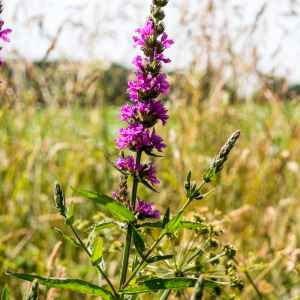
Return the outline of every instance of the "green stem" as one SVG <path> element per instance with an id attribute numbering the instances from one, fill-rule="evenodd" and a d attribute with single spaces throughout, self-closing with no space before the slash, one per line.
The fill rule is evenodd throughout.
<path id="1" fill-rule="evenodd" d="M 112 290 L 116 299 L 119 299 L 119 296 L 116 291 L 114 287 L 107 276 L 106 275 L 103 271 L 99 265 L 95 266 L 107 282 Z M 72 225 L 70 227 L 76 237 L 83 248 L 90 258 L 91 258 L 91 254 L 90 253 L 83 242 L 82 241 L 78 234 Z"/>
<path id="2" fill-rule="evenodd" d="M 126 280 L 127 273 L 129 261 L 129 257 L 131 245 L 131 241 L 133 229 L 132 228 L 133 225 L 130 223 L 128 223 L 128 227 L 126 236 L 126 240 L 125 244 L 124 251 L 122 266 L 120 281 L 119 285 L 119 289 L 121 289 L 123 284 Z M 131 195 L 130 205 L 131 207 L 131 211 L 135 211 L 136 201 L 137 192 L 138 184 L 138 179 L 134 177 Z M 138 151 L 136 155 L 136 164 L 140 164 L 141 159 L 142 151 Z"/>
<path id="3" fill-rule="evenodd" d="M 171 240 L 172 248 L 173 256 L 175 267 L 175 271 L 178 272 L 178 270 L 176 262 L 176 258 L 175 245 L 174 237 L 172 237 Z"/>
<path id="4" fill-rule="evenodd" d="M 169 290 L 165 290 L 161 298 L 159 299 L 162 300 L 166 300 L 170 294 L 172 290 L 170 288 Z"/>
<path id="5" fill-rule="evenodd" d="M 136 268 L 135 268 L 122 287 L 123 290 L 130 282 L 138 272 L 140 268 L 146 260 L 150 255 L 154 249 L 159 243 L 165 235 L 165 233 L 161 233 L 161 234 L 151 247 L 140 261 Z"/>
<path id="6" fill-rule="evenodd" d="M 261 294 L 256 285 L 253 281 L 251 277 L 248 272 L 249 271 L 244 270 L 246 271 L 243 271 L 245 274 L 247 278 L 251 284 L 254 288 L 260 300 L 262 300 L 263 299 Z M 233 260 L 238 266 L 238 263 L 236 259 L 234 257 Z"/>

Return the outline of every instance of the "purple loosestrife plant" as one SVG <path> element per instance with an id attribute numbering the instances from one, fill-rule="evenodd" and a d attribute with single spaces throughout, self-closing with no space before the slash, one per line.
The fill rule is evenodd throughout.
<path id="1" fill-rule="evenodd" d="M 161 299 L 166 300 L 173 290 L 177 297 L 189 298 L 185 290 L 196 285 L 192 300 L 200 300 L 205 292 L 213 297 L 221 296 L 222 287 L 227 286 L 241 290 L 244 282 L 238 277 L 235 257 L 236 249 L 231 245 L 221 245 L 217 238 L 223 233 L 222 229 L 204 223 L 204 217 L 195 214 L 193 220 L 182 219 L 185 211 L 191 202 L 200 201 L 215 190 L 202 194 L 203 185 L 211 182 L 214 176 L 222 170 L 230 152 L 240 135 L 239 129 L 230 137 L 219 153 L 213 160 L 209 168 L 203 174 L 203 182 L 197 187 L 196 181 L 191 183 L 191 170 L 187 176 L 185 186 L 187 202 L 171 219 L 169 207 L 163 215 L 154 207 L 158 204 L 154 201 L 148 203 L 138 197 L 139 182 L 154 192 L 159 180 L 154 161 L 146 162 L 147 157 L 160 157 L 155 151 L 162 152 L 167 146 L 156 132 L 154 127 L 160 120 L 165 127 L 169 117 L 162 101 L 157 99 L 160 94 L 168 94 L 170 85 L 167 81 L 167 75 L 161 72 L 164 63 L 170 63 L 170 59 L 164 57 L 164 51 L 170 48 L 174 43 L 165 32 L 165 25 L 162 21 L 166 15 L 161 8 L 168 4 L 168 0 L 152 0 L 150 14 L 143 29 L 136 29 L 137 36 L 133 37 L 135 47 L 140 47 L 145 57 L 137 56 L 132 62 L 136 68 L 133 72 L 137 76 L 136 81 L 129 81 L 128 93 L 132 102 L 121 108 L 120 120 L 127 123 L 126 128 L 119 129 L 120 138 L 115 139 L 117 149 L 124 148 L 135 153 L 135 158 L 131 155 L 126 156 L 123 149 L 115 163 L 106 158 L 119 173 L 118 188 L 112 192 L 112 197 L 78 188 L 72 189 L 105 208 L 116 220 L 109 219 L 100 221 L 84 230 L 89 235 L 85 244 L 74 227 L 73 204 L 66 205 L 64 194 L 58 182 L 54 183 L 54 209 L 61 215 L 76 238 L 65 235 L 59 228 L 52 228 L 70 243 L 84 251 L 90 257 L 91 263 L 107 282 L 109 289 L 77 279 L 65 278 L 61 279 L 6 271 L 6 274 L 30 281 L 38 279 L 39 283 L 50 287 L 68 289 L 98 296 L 104 299 L 126 299 L 139 300 L 142 293 L 154 293 L 161 291 Z M 94 233 L 112 226 L 126 231 L 126 235 L 118 287 L 106 276 L 102 245 L 106 241 L 102 238 L 94 242 Z M 111 247 L 111 252 L 118 248 L 121 242 L 115 241 Z M 152 246 L 147 241 L 147 233 L 154 239 Z M 131 177 L 132 181 L 131 193 L 129 192 L 128 181 Z M 159 243 L 164 240 L 165 247 L 166 255 Z M 191 234 L 187 244 L 185 238 L 188 230 Z M 179 236 L 179 230 L 184 229 L 184 236 Z M 152 234 L 153 230 L 158 232 L 156 239 Z M 143 152 L 145 156 L 145 162 L 141 162 Z M 233 295 L 228 299 L 236 299 Z M 220 276 L 220 271 L 225 276 Z"/>
<path id="2" fill-rule="evenodd" d="M 10 38 L 9 40 L 8 35 L 13 31 L 10 29 L 4 29 L 3 30 L 4 22 L 3 20 L 0 20 L 0 39 L 4 41 L 5 42 L 10 42 Z M 3 7 L 2 0 L 0 0 L 0 15 L 1 15 L 3 11 Z M 1 67 L 3 63 L 3 59 L 1 57 L 0 59 L 0 67 Z M 2 47 L 0 47 L 0 52 L 2 49 Z M 1 84 L 3 82 L 1 81 L 0 81 Z"/>

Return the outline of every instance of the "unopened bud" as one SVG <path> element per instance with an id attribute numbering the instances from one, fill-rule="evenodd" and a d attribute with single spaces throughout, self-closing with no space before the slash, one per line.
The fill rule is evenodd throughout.
<path id="1" fill-rule="evenodd" d="M 163 10 L 161 8 L 153 6 L 152 5 L 150 10 L 153 17 L 158 21 L 160 21 L 164 19 L 165 18 L 165 14 Z"/>
<path id="2" fill-rule="evenodd" d="M 170 0 L 152 0 L 153 4 L 159 7 L 163 7 L 167 5 L 169 1 Z"/>
<path id="3" fill-rule="evenodd" d="M 38 279 L 35 279 L 32 283 L 28 296 L 27 296 L 26 300 L 36 300 L 38 299 L 39 291 L 39 284 Z"/>
<path id="4" fill-rule="evenodd" d="M 191 300 L 202 300 L 204 291 L 205 281 L 204 276 L 205 275 L 201 274 L 198 279 L 195 286 L 193 296 L 192 294 Z"/>
<path id="5" fill-rule="evenodd" d="M 54 197 L 56 205 L 56 206 L 59 210 L 59 211 L 63 213 L 65 208 L 64 207 L 64 198 L 62 190 L 60 185 L 57 180 L 56 182 L 55 180 L 54 187 Z"/>

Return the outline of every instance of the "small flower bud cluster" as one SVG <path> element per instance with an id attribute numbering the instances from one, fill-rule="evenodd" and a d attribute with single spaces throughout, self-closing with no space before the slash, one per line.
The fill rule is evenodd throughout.
<path id="1" fill-rule="evenodd" d="M 4 21 L 0 20 L 0 39 L 1 39 L 5 42 L 10 42 L 10 39 L 6 36 L 12 32 L 12 30 L 10 29 L 6 29 L 2 30 L 4 23 Z M 3 11 L 3 7 L 2 0 L 0 0 L 0 15 Z M 0 67 L 1 67 L 3 63 L 3 59 L 1 57 L 0 59 Z M 2 47 L 0 47 L 0 50 L 2 50 Z M 2 83 L 1 80 L 0 83 Z"/>
<path id="2" fill-rule="evenodd" d="M 239 288 L 237 289 L 242 290 L 244 286 L 244 283 L 242 279 L 237 277 L 236 274 L 236 266 L 234 262 L 232 261 L 230 261 L 225 265 L 226 273 L 229 277 L 230 284 L 229 282 L 230 287 L 235 288 Z"/>
<path id="3" fill-rule="evenodd" d="M 55 181 L 54 186 L 54 197 L 55 203 L 57 208 L 61 214 L 64 214 L 65 210 L 64 196 L 62 190 L 62 189 L 58 181 Z"/>
<path id="4" fill-rule="evenodd" d="M 212 163 L 210 167 L 205 173 L 209 172 L 211 170 L 215 169 L 215 174 L 219 173 L 223 168 L 224 167 L 224 163 L 228 160 L 228 156 L 233 147 L 234 147 L 235 143 L 239 137 L 241 132 L 241 130 L 238 130 L 232 134 L 228 139 L 224 146 L 221 149 L 218 155 L 214 158 Z"/>
<path id="5" fill-rule="evenodd" d="M 128 176 L 122 173 L 120 173 L 118 184 L 118 189 L 115 193 L 115 191 L 112 192 L 113 198 L 121 203 L 127 207 L 128 207 L 129 203 L 128 199 L 127 198 L 129 195 L 127 182 Z M 124 152 L 122 149 L 119 154 L 119 160 L 116 161 L 126 161 Z M 123 164 L 119 164 L 121 165 L 117 165 L 124 171 L 128 171 Z"/>

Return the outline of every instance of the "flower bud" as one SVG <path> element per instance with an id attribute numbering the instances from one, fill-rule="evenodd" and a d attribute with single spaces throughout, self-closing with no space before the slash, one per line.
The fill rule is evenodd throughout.
<path id="1" fill-rule="evenodd" d="M 35 279 L 32 283 L 29 293 L 26 299 L 27 300 L 36 300 L 38 299 L 39 289 L 39 284 L 38 279 Z"/>
<path id="2" fill-rule="evenodd" d="M 156 30 L 157 36 L 161 35 L 165 30 L 165 24 L 162 22 L 158 24 L 156 28 Z"/>
<path id="3" fill-rule="evenodd" d="M 62 190 L 60 185 L 57 180 L 54 184 L 54 197 L 56 205 L 56 206 L 62 214 L 63 213 L 65 209 L 64 204 L 64 198 Z"/>
<path id="4" fill-rule="evenodd" d="M 169 1 L 170 0 L 152 0 L 152 3 L 157 6 L 159 7 L 163 7 L 167 5 Z"/>
<path id="5" fill-rule="evenodd" d="M 161 8 L 153 6 L 152 5 L 150 10 L 153 17 L 158 21 L 160 21 L 164 19 L 165 18 L 165 14 L 163 10 Z"/>

